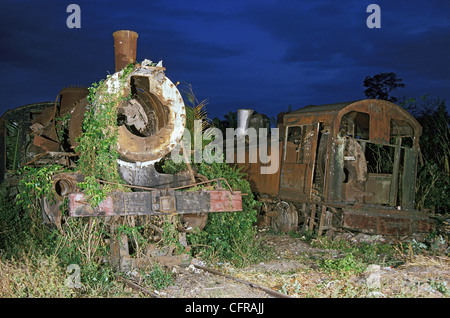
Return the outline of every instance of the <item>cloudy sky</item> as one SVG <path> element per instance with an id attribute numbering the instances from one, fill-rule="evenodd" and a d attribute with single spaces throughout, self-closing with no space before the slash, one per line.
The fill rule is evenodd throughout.
<path id="1" fill-rule="evenodd" d="M 0 13 L 0 65 L 2 73 L 0 77 L 0 115 L 8 109 L 35 102 L 53 101 L 63 87 L 70 85 L 89 85 L 114 72 L 114 50 L 112 33 L 117 30 L 128 29 L 138 32 L 137 61 L 147 58 L 156 61 L 163 60 L 167 76 L 174 82 L 190 83 L 199 100 L 207 99 L 209 117 L 220 117 L 239 108 L 252 108 L 273 117 L 291 104 L 294 110 L 310 104 L 322 104 L 365 99 L 363 81 L 366 76 L 384 72 L 395 72 L 407 86 L 391 93 L 397 97 L 419 97 L 426 94 L 450 101 L 450 1 L 426 0 L 393 1 L 371 0 L 346 1 L 220 0 L 174 1 L 168 0 L 128 1 L 42 1 L 28 0 L 3 3 Z M 81 7 L 81 28 L 68 28 L 66 22 L 70 14 L 65 11 L 72 2 Z M 379 5 L 381 12 L 381 28 L 368 28 L 366 22 L 370 14 L 365 11 L 370 3 Z"/>

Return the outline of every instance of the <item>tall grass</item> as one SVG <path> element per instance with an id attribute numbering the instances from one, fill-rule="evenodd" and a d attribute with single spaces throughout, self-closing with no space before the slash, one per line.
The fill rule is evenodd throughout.
<path id="1" fill-rule="evenodd" d="M 448 196 L 450 189 L 450 118 L 444 101 L 439 99 L 432 99 L 427 95 L 420 98 L 403 100 L 400 104 L 414 116 L 422 126 L 422 136 L 420 137 L 421 159 L 421 164 L 418 168 L 418 174 L 416 186 L 416 208 L 421 209 L 425 208 L 430 209 L 434 209 L 436 213 L 447 213 L 450 209 L 450 200 Z"/>

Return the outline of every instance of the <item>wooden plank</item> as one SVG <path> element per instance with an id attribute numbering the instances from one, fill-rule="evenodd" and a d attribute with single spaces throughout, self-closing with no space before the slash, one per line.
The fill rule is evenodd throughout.
<path id="1" fill-rule="evenodd" d="M 322 234 L 324 222 L 326 214 L 326 206 L 324 205 L 322 205 L 320 219 L 318 231 L 318 236 L 321 236 Z"/>
<path id="2" fill-rule="evenodd" d="M 309 222 L 309 230 L 313 230 L 314 225 L 315 221 L 316 210 L 316 206 L 317 205 L 313 204 L 311 206 L 311 212 Z"/>
<path id="3" fill-rule="evenodd" d="M 391 182 L 390 186 L 389 203 L 391 206 L 395 206 L 397 203 L 398 188 L 399 172 L 400 161 L 401 153 L 401 149 L 397 147 L 396 147 L 394 151 L 394 156 L 393 169 Z M 396 140 L 396 144 L 397 146 L 401 146 L 402 141 L 402 137 L 397 137 Z"/>

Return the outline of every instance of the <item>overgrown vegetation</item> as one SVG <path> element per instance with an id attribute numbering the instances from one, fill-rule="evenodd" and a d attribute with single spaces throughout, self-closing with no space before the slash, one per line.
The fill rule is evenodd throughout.
<path id="1" fill-rule="evenodd" d="M 201 163 L 199 164 L 193 164 L 192 168 L 209 179 L 222 178 L 226 179 L 231 188 L 240 190 L 243 195 L 242 200 L 243 211 L 238 213 L 231 212 L 217 213 L 212 213 L 208 215 L 208 221 L 206 227 L 201 231 L 195 231 L 188 234 L 188 239 L 193 248 L 194 254 L 200 255 L 206 259 L 222 262 L 226 260 L 233 263 L 238 266 L 242 266 L 254 261 L 262 256 L 259 244 L 255 239 L 256 207 L 258 203 L 254 198 L 248 182 L 243 174 L 238 170 L 225 163 L 213 163 L 211 164 Z M 166 160 L 163 166 L 164 171 L 168 173 L 173 173 L 185 169 L 185 164 L 176 164 L 170 160 Z M 222 184 L 223 187 L 227 186 Z"/>
<path id="2" fill-rule="evenodd" d="M 0 296 L 13 297 L 97 297 L 129 295 L 115 281 L 109 262 L 109 241 L 111 234 L 111 228 L 104 218 L 65 218 L 67 201 L 59 207 L 63 213 L 63 221 L 59 230 L 42 224 L 41 198 L 46 197 L 51 204 L 55 202 L 52 187 L 52 178 L 56 173 L 72 171 L 59 165 L 38 168 L 24 167 L 18 171 L 19 182 L 17 187 L 10 187 L 4 184 L 0 190 L 0 203 L 2 210 L 0 217 L 0 254 L 4 276 Z M 117 106 L 130 95 L 121 88 L 112 95 L 104 81 L 92 85 L 89 89 L 89 107 L 83 122 L 83 133 L 78 142 L 77 151 L 80 155 L 74 170 L 87 176 L 79 185 L 94 208 L 113 190 L 130 191 L 120 186 L 122 181 L 119 175 L 116 162 L 118 155 L 115 146 L 117 142 Z M 256 219 L 255 202 L 249 186 L 242 174 L 225 164 L 200 164 L 195 167 L 199 173 L 209 178 L 225 178 L 233 189 L 237 189 L 247 194 L 243 199 L 244 213 L 219 213 L 210 216 L 205 231 L 188 233 L 188 241 L 192 246 L 191 255 L 198 255 L 211 260 L 228 260 L 240 266 L 250 262 L 257 249 L 257 244 L 248 244 L 254 241 L 255 230 L 253 226 Z M 175 254 L 187 252 L 179 241 L 176 226 L 179 221 L 177 215 L 167 218 L 137 217 L 124 217 L 116 229 L 119 235 L 125 234 L 129 237 L 132 256 L 140 256 L 145 250 L 158 227 L 162 230 L 158 247 L 176 245 Z M 172 276 L 163 268 L 155 265 L 140 275 L 150 287 L 160 289 L 172 283 Z M 199 104 L 191 88 L 185 92 L 189 104 L 186 114 L 191 124 L 195 118 L 205 120 L 205 101 Z M 76 289 L 66 283 L 73 273 L 68 270 L 74 265 L 78 266 L 79 274 Z M 167 160 L 164 166 L 170 174 L 186 168 L 183 164 L 177 166 Z M 122 87 L 133 68 L 130 64 L 117 79 Z M 101 184 L 99 180 L 111 181 L 116 184 Z M 60 118 L 57 122 L 63 126 L 66 119 Z M 51 285 L 47 290 L 43 287 L 47 284 Z M 34 281 L 40 279 L 38 287 Z M 32 273 L 27 279 L 25 273 Z M 207 129 L 208 123 L 201 128 Z M 14 152 L 13 144 L 10 151 Z"/>
<path id="3" fill-rule="evenodd" d="M 37 168 L 25 167 L 17 171 L 20 178 L 17 188 L 2 183 L 0 190 L 0 297 L 130 297 L 131 293 L 115 280 L 109 261 L 109 241 L 111 234 L 110 225 L 102 218 L 65 218 L 60 230 L 42 224 L 41 198 L 45 197 L 53 203 L 52 176 L 67 169 L 59 165 Z M 196 163 L 191 166 L 197 173 L 211 179 L 224 178 L 232 188 L 242 192 L 243 211 L 239 213 L 227 212 L 209 214 L 206 226 L 202 231 L 193 231 L 187 234 L 188 244 L 192 247 L 190 253 L 212 263 L 230 263 L 234 266 L 241 267 L 266 260 L 270 251 L 257 241 L 255 224 L 258 203 L 251 192 L 250 185 L 241 172 L 225 163 Z M 77 150 L 80 154 L 76 169 L 88 177 L 80 185 L 94 207 L 113 190 L 130 191 L 120 186 L 122 181 L 119 175 L 116 162 L 118 154 L 114 146 L 117 142 L 117 105 L 131 96 L 120 88 L 114 95 L 109 92 L 105 81 L 91 85 L 89 92 L 90 107 L 83 122 L 83 134 L 79 140 Z M 431 101 L 426 97 L 419 100 L 409 99 L 402 104 L 414 114 L 423 127 L 421 146 L 424 164 L 418 168 L 417 208 L 434 208 L 438 212 L 446 212 L 450 207 L 448 196 L 450 143 L 449 118 L 442 101 Z M 336 251 L 331 257 L 304 259 L 313 262 L 323 273 L 344 277 L 360 274 L 371 264 L 379 264 L 383 266 L 397 266 L 411 259 L 413 254 L 435 255 L 445 250 L 448 239 L 436 232 L 424 242 L 411 241 L 397 244 L 352 244 L 347 240 L 330 240 L 324 237 L 317 238 L 314 233 L 303 233 L 305 240 L 313 247 Z M 177 215 L 165 218 L 135 217 L 125 217 L 117 228 L 119 234 L 126 234 L 130 239 L 133 256 L 141 255 L 149 244 L 149 238 L 155 235 L 155 225 L 163 229 L 158 246 L 173 245 L 177 254 L 186 253 L 186 248 L 180 244 L 176 227 L 179 220 Z M 147 285 L 155 289 L 161 289 L 173 283 L 173 275 L 157 264 L 139 273 Z M 199 103 L 190 87 L 185 92 L 188 103 L 187 112 L 188 128 L 193 131 L 193 120 L 204 119 L 203 131 L 211 124 L 206 122 L 205 101 Z M 14 155 L 8 157 L 8 167 L 12 169 L 18 166 L 17 145 L 14 141 L 20 133 L 13 124 L 7 127 L 10 136 L 7 151 Z M 177 164 L 167 158 L 160 164 L 165 173 L 175 173 L 188 169 L 184 163 Z M 66 280 L 78 272 L 68 271 L 74 263 L 79 268 L 79 285 L 75 289 Z M 134 69 L 130 64 L 117 79 L 122 87 L 127 77 Z M 295 281 L 291 284 L 284 283 L 279 289 L 300 291 L 301 286 Z M 235 127 L 236 119 L 231 111 L 227 116 L 227 123 Z M 434 281 L 435 287 L 448 292 L 440 281 Z M 99 183 L 99 179 L 115 182 L 107 185 Z M 349 294 L 356 292 L 346 285 L 344 288 Z M 64 215 L 67 206 L 64 202 L 60 208 Z M 60 118 L 59 123 L 63 126 L 68 118 Z"/>
<path id="4" fill-rule="evenodd" d="M 422 136 L 420 137 L 421 159 L 421 163 L 418 168 L 416 191 L 417 198 L 416 203 L 417 208 L 421 209 L 425 208 L 432 209 L 437 213 L 444 214 L 450 210 L 450 200 L 448 196 L 450 189 L 450 118 L 446 108 L 445 102 L 439 99 L 432 99 L 427 95 L 420 98 L 413 98 L 402 100 L 401 105 L 413 115 L 422 126 Z"/>
<path id="5" fill-rule="evenodd" d="M 10 275 L 3 279 L 16 278 L 20 286 L 25 285 L 23 290 L 13 284 L 2 290 L 0 296 L 13 297 L 26 297 L 111 296 L 111 290 L 115 290 L 113 294 L 126 295 L 122 287 L 116 285 L 111 268 L 108 263 L 109 257 L 109 248 L 107 241 L 110 235 L 110 229 L 104 218 L 67 218 L 58 230 L 43 224 L 41 200 L 45 196 L 50 203 L 55 203 L 52 187 L 52 178 L 55 174 L 70 170 L 58 165 L 52 165 L 39 168 L 24 167 L 17 172 L 19 178 L 18 187 L 13 187 L 3 184 L 0 190 L 0 201 L 2 213 L 0 213 L 0 260 Z M 79 184 L 86 194 L 92 206 L 95 206 L 105 198 L 108 193 L 114 190 L 127 191 L 120 187 L 121 179 L 118 173 L 116 160 L 119 156 L 115 147 L 117 140 L 117 107 L 125 99 L 129 98 L 129 93 L 123 89 L 127 77 L 135 67 L 129 64 L 117 78 L 119 89 L 111 94 L 104 80 L 91 86 L 88 98 L 90 105 L 83 122 L 83 133 L 78 142 L 77 152 L 80 154 L 76 170 L 86 175 L 85 181 Z M 74 291 L 68 290 L 66 278 L 70 275 L 64 271 L 75 263 L 79 268 L 80 287 Z M 43 284 L 48 283 L 60 288 L 60 292 L 55 292 L 52 288 L 39 290 L 35 290 L 25 281 L 20 281 L 24 275 L 23 270 L 31 274 L 34 280 L 41 280 Z M 98 179 L 111 181 L 117 183 L 112 185 L 101 185 Z M 55 275 L 37 278 L 48 270 Z M 60 207 L 65 218 L 66 201 Z M 62 118 L 57 121 L 62 125 L 66 119 Z M 126 228 L 128 224 L 122 224 L 122 229 Z M 17 271 L 13 270 L 15 264 Z"/>
<path id="6" fill-rule="evenodd" d="M 83 133 L 79 138 L 76 150 L 80 155 L 77 166 L 81 173 L 86 176 L 85 181 L 79 185 L 85 191 L 89 198 L 91 204 L 95 207 L 113 190 L 117 190 L 126 191 L 126 189 L 116 184 L 124 183 L 119 174 L 117 167 L 117 160 L 119 156 L 116 146 L 118 138 L 117 113 L 117 109 L 121 102 L 131 98 L 131 92 L 125 90 L 125 85 L 128 77 L 134 69 L 134 65 L 132 63 L 122 70 L 115 82 L 118 88 L 109 87 L 107 80 L 103 80 L 98 83 L 93 83 L 89 90 L 88 100 L 89 106 L 83 121 Z M 99 185 L 98 179 L 105 180 L 116 183 Z M 108 75 L 108 80 L 112 75 Z"/>

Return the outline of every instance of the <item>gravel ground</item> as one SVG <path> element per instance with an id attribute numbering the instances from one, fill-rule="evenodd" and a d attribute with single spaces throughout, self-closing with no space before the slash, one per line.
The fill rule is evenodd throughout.
<path id="1" fill-rule="evenodd" d="M 450 298 L 450 258 L 445 256 L 416 256 L 408 262 L 398 267 L 383 267 L 376 264 L 369 266 L 363 273 L 342 276 L 329 274 L 318 268 L 317 264 L 307 260 L 314 256 L 321 257 L 331 254 L 336 255 L 336 251 L 312 247 L 301 239 L 288 236 L 274 235 L 264 233 L 264 244 L 274 249 L 274 259 L 238 269 L 226 264 L 217 268 L 222 272 L 272 289 L 293 297 L 306 298 L 399 298 Z M 173 285 L 159 291 L 159 295 L 164 298 L 270 298 L 265 292 L 227 278 L 215 275 L 196 268 L 192 264 L 187 268 L 174 268 L 175 279 Z M 193 263 L 202 264 L 200 260 L 194 259 Z"/>

